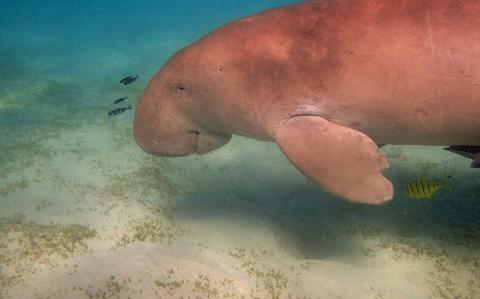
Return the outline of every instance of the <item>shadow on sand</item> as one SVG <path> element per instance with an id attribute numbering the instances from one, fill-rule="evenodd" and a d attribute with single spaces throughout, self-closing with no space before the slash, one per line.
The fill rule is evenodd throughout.
<path id="1" fill-rule="evenodd" d="M 192 179 L 191 189 L 187 195 L 174 203 L 175 217 L 187 219 L 197 219 L 220 218 L 227 222 L 239 217 L 247 223 L 256 223 L 268 227 L 282 246 L 292 254 L 303 259 L 354 259 L 361 249 L 350 231 L 363 227 L 373 229 L 390 238 L 422 239 L 440 246 L 448 245 L 472 248 L 472 244 L 480 245 L 480 207 L 479 202 L 480 186 L 476 173 L 468 169 L 462 172 L 451 170 L 455 175 L 451 183 L 456 189 L 440 192 L 431 199 L 424 201 L 407 198 L 404 194 L 406 179 L 418 176 L 417 169 L 398 169 L 390 171 L 388 175 L 396 189 L 396 197 L 389 203 L 382 206 L 371 206 L 351 204 L 324 192 L 318 187 L 304 178 L 271 146 L 256 148 L 247 144 L 240 150 L 234 150 L 234 157 L 227 162 L 210 161 L 188 174 Z M 198 160 L 189 161 L 190 166 L 203 163 Z M 205 160 L 214 160 L 216 154 L 211 154 Z M 269 158 L 268 152 L 274 153 Z"/>

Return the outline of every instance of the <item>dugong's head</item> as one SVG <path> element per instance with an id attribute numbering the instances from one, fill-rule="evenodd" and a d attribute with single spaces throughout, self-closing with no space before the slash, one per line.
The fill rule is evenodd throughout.
<path id="1" fill-rule="evenodd" d="M 209 66 L 208 56 L 202 53 L 196 48 L 189 47 L 175 54 L 165 65 L 150 81 L 137 107 L 134 123 L 134 133 L 135 139 L 139 146 L 147 152 L 158 156 L 183 156 L 195 153 L 202 154 L 221 147 L 230 140 L 231 134 L 227 133 L 218 115 L 220 111 L 214 106 L 221 96 L 215 88 L 215 75 L 208 74 Z"/>

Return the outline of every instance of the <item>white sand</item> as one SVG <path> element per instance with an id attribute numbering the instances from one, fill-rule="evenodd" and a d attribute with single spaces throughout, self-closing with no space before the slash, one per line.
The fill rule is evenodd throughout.
<path id="1" fill-rule="evenodd" d="M 1 217 L 22 213 L 25 217 L 24 222 L 73 224 L 80 223 L 96 230 L 97 236 L 85 241 L 88 251 L 78 248 L 64 257 L 38 249 L 39 256 L 29 260 L 6 250 L 1 250 L 16 259 L 2 270 L 4 286 L 2 293 L 5 298 L 171 298 L 229 298 L 316 298 L 441 298 L 441 294 L 473 298 L 480 289 L 479 272 L 474 263 L 479 261 L 478 248 L 449 245 L 448 239 L 456 240 L 456 232 L 467 232 L 474 221 L 454 227 L 437 222 L 439 217 L 449 217 L 448 205 L 460 206 L 471 199 L 460 196 L 470 184 L 459 184 L 459 190 L 442 192 L 429 202 L 417 202 L 399 195 L 386 207 L 372 207 L 351 205 L 326 194 L 297 173 L 273 144 L 252 141 L 237 137 L 223 149 L 205 156 L 176 159 L 153 158 L 139 151 L 129 136 L 127 114 L 115 120 L 118 134 L 107 123 L 98 127 L 86 125 L 39 142 L 31 157 L 20 155 L 13 165 L 32 162 L 25 167 L 16 166 L 2 182 L 0 189 L 24 179 L 27 185 L 9 189 L 1 201 Z M 403 176 L 424 176 L 445 178 L 444 173 L 453 174 L 458 182 L 473 177 L 476 173 L 468 169 L 466 161 L 433 148 L 412 148 L 388 146 L 384 149 L 393 164 L 388 176 L 395 182 L 405 183 Z M 14 240 L 3 240 L 8 248 L 27 246 Z M 7 237 L 19 237 L 22 227 L 6 232 Z M 419 208 L 426 211 L 425 218 L 417 213 Z M 478 230 L 470 240 L 478 242 Z M 45 158 L 44 150 L 55 154 Z M 140 232 L 135 230 L 136 225 L 145 229 Z M 417 226 L 415 221 L 426 222 Z M 470 287 L 465 284 L 472 279 Z"/>

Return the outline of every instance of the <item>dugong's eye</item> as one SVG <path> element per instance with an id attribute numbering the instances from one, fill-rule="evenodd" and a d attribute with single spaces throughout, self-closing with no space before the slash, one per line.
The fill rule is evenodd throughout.
<path id="1" fill-rule="evenodd" d="M 177 92 L 181 92 L 185 91 L 185 87 L 182 85 L 176 85 L 175 90 Z"/>

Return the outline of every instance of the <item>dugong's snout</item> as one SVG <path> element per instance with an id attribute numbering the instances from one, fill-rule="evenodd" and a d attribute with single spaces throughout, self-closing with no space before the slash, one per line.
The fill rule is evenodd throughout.
<path id="1" fill-rule="evenodd" d="M 134 122 L 134 137 L 136 142 L 142 149 L 148 153 L 159 156 L 183 156 L 191 154 L 197 151 L 198 143 L 198 133 L 193 130 L 189 130 L 176 121 L 172 119 L 172 116 L 164 115 L 160 113 L 155 113 L 148 104 L 141 101 L 136 111 Z"/>
<path id="2" fill-rule="evenodd" d="M 146 152 L 158 156 L 186 156 L 194 153 L 203 154 L 219 148 L 228 143 L 231 138 L 230 134 L 215 133 L 209 132 L 192 123 L 193 122 L 181 114 L 172 109 L 155 109 L 159 105 L 154 105 L 150 99 L 145 99 L 144 95 L 137 108 L 134 121 L 134 135 L 136 143 Z"/>
<path id="3" fill-rule="evenodd" d="M 151 131 L 153 132 L 142 131 L 141 127 L 136 120 L 135 122 L 134 129 L 134 134 L 136 142 L 145 152 L 158 156 L 185 156 L 197 152 L 198 146 L 198 134 L 194 131 L 176 135 L 165 135 L 163 136 L 157 132 Z"/>
<path id="4" fill-rule="evenodd" d="M 142 122 L 141 118 L 137 117 L 136 116 L 134 124 L 134 134 L 136 142 L 142 149 L 148 153 L 159 156 L 186 156 L 195 153 L 200 154 L 204 154 L 219 148 L 228 143 L 231 138 L 231 135 L 216 134 L 194 130 L 183 130 L 176 133 L 171 132 L 165 132 L 161 130 L 156 131 L 147 129 Z"/>

